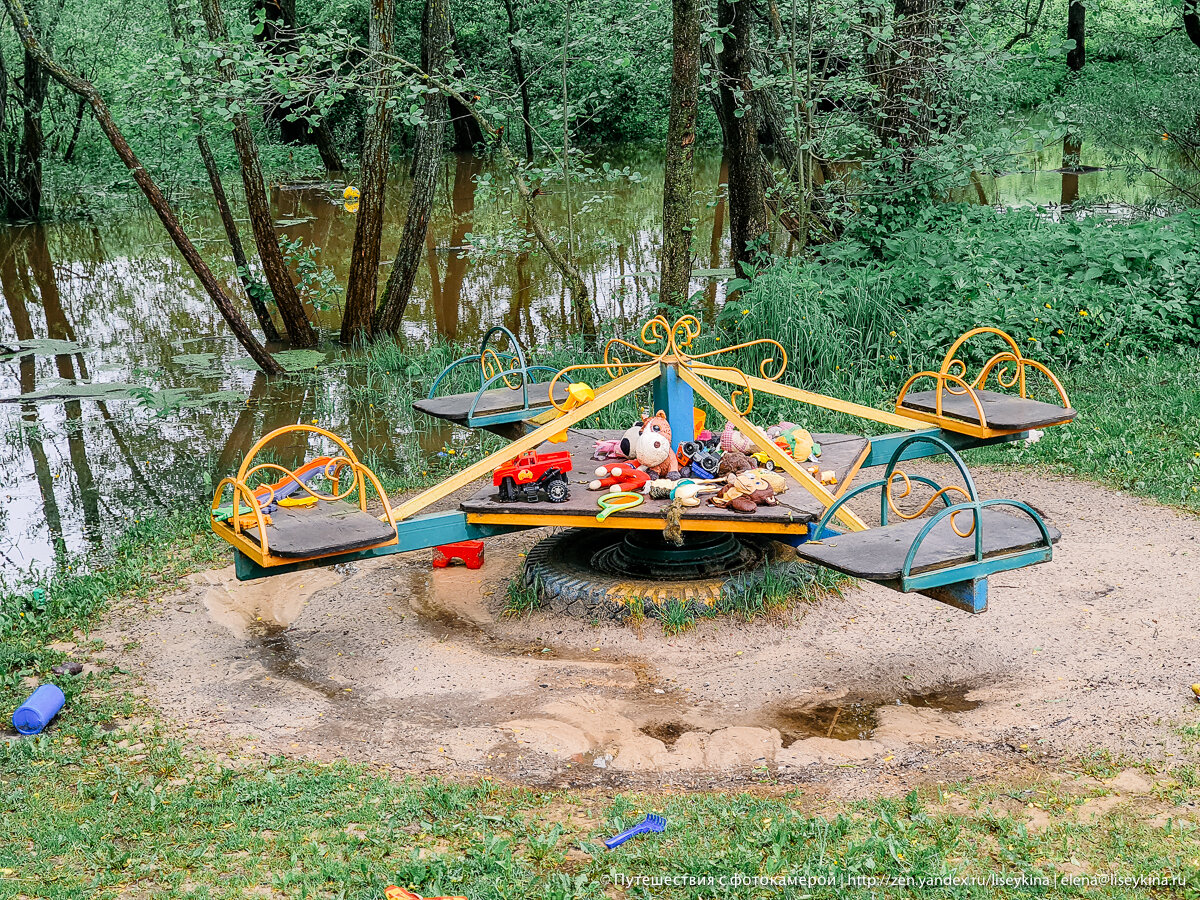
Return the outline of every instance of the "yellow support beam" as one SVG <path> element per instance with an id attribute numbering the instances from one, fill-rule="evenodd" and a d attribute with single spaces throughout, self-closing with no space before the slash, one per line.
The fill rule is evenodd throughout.
<path id="1" fill-rule="evenodd" d="M 550 513 L 530 513 L 522 514 L 500 513 L 466 513 L 467 522 L 471 524 L 485 524 L 540 527 L 569 527 L 635 529 L 661 531 L 663 527 L 662 517 L 650 518 L 622 517 L 619 512 L 602 521 L 587 515 L 561 515 Z M 753 533 L 798 536 L 807 534 L 810 526 L 802 522 L 787 523 L 756 520 L 753 516 L 747 516 L 734 522 L 725 519 L 709 520 L 690 518 L 685 515 L 680 522 L 683 531 L 728 533 L 735 530 L 739 533 Z"/>
<path id="2" fill-rule="evenodd" d="M 755 376 L 734 374 L 728 371 L 711 367 L 698 363 L 692 368 L 705 377 L 730 383 L 742 388 L 748 384 L 755 391 L 761 391 L 780 397 L 896 427 L 908 431 L 926 429 L 926 423 L 916 418 L 879 410 L 863 405 L 769 381 Z"/>
<path id="3" fill-rule="evenodd" d="M 621 385 L 622 390 L 607 392 L 603 398 L 599 394 L 594 400 L 584 404 L 541 426 L 431 488 L 424 491 L 393 510 L 396 522 L 404 519 L 462 488 L 522 453 L 535 448 L 555 434 L 579 422 L 634 390 L 652 382 L 659 374 L 661 367 L 658 363 L 653 363 L 635 373 Z"/>
<path id="4" fill-rule="evenodd" d="M 596 400 L 604 395 L 620 388 L 639 373 L 635 370 L 612 380 L 599 388 L 595 389 Z M 542 425 L 556 420 L 562 415 L 556 408 L 552 407 L 528 420 L 536 425 Z M 621 396 L 626 395 L 629 391 L 624 391 Z"/>
<path id="5" fill-rule="evenodd" d="M 789 474 L 827 509 L 835 502 L 834 496 L 795 461 L 785 453 L 760 429 L 743 416 L 700 377 L 686 366 L 680 366 L 678 370 L 680 377 L 690 385 L 694 391 L 710 404 L 728 420 L 732 422 L 764 452 L 780 468 Z M 836 513 L 837 518 L 852 531 L 862 531 L 868 528 L 867 524 L 847 507 L 842 505 Z"/>

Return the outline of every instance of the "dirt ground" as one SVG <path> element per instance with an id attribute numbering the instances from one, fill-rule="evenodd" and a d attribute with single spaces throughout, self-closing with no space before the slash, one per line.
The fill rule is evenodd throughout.
<path id="1" fill-rule="evenodd" d="M 215 749 L 373 762 L 405 772 L 485 774 L 529 784 L 704 787 L 762 782 L 813 784 L 839 798 L 906 790 L 917 784 L 1018 773 L 1042 762 L 1095 750 L 1167 763 L 1184 753 L 1179 726 L 1198 719 L 1190 684 L 1200 679 L 1200 520 L 1086 483 L 981 468 L 975 475 L 982 494 L 1027 499 L 1064 533 L 1052 563 L 992 577 L 990 610 L 976 617 L 915 594 L 903 595 L 869 584 L 799 610 L 787 621 L 744 624 L 715 619 L 672 639 L 657 626 L 597 625 L 540 613 L 518 620 L 500 618 L 506 585 L 539 531 L 489 539 L 484 569 L 431 570 L 429 550 L 394 556 L 341 571 L 323 568 L 240 585 L 229 568 L 194 575 L 188 588 L 161 601 L 119 611 L 99 634 L 109 657 L 140 673 L 139 682 L 153 703 L 198 741 Z"/>

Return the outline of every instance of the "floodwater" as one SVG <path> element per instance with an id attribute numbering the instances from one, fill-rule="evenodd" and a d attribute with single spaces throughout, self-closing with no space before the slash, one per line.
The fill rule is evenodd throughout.
<path id="1" fill-rule="evenodd" d="M 428 421 L 389 422 L 360 401 L 345 377 L 332 375 L 317 385 L 272 387 L 257 375 L 153 217 L 135 197 L 129 210 L 98 224 L 77 222 L 0 228 L 0 571 L 10 575 L 95 548 L 150 511 L 208 502 L 214 482 L 237 465 L 250 442 L 271 429 L 321 416 L 321 424 L 344 432 L 357 448 L 392 453 L 397 435 L 415 433 L 422 452 L 433 455 L 451 436 L 444 427 Z M 491 165 L 466 154 L 446 158 L 423 262 L 403 326 L 406 337 L 419 346 L 438 339 L 474 341 L 492 324 L 502 323 L 532 347 L 578 330 L 560 279 L 536 247 L 513 195 L 495 189 Z M 593 297 L 590 317 L 605 328 L 639 321 L 651 313 L 661 213 L 662 162 L 655 154 L 625 152 L 588 171 L 586 184 L 572 188 L 571 240 Z M 272 192 L 278 229 L 296 249 L 295 267 L 315 318 L 328 336 L 341 316 L 337 297 L 328 299 L 320 284 L 345 284 L 355 219 L 342 200 L 342 183 L 274 185 Z M 711 154 L 696 157 L 701 216 L 696 232 L 697 266 L 718 271 L 729 263 L 721 160 Z M 1041 171 L 982 181 L 972 202 L 1014 204 L 1062 200 L 1063 174 Z M 184 225 L 235 296 L 240 295 L 219 221 L 206 206 L 186 208 Z M 1080 204 L 1143 199 L 1147 191 L 1108 171 L 1076 175 L 1072 192 Z M 400 163 L 395 173 L 385 232 L 383 280 L 400 235 L 408 186 L 407 167 Z M 551 191 L 535 201 L 558 236 L 569 228 L 563 197 Z M 723 299 L 719 272 L 696 277 L 707 311 L 716 311 Z M 283 460 L 304 455 L 303 443 L 282 450 Z M 1030 163 L 1045 170 L 1058 162 L 1051 153 Z M 331 359 L 343 351 L 330 342 L 321 348 Z"/>

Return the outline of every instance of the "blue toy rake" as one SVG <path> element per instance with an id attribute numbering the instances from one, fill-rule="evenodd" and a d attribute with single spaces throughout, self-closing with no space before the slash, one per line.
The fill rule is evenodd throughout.
<path id="1" fill-rule="evenodd" d="M 606 848 L 610 850 L 619 846 L 633 837 L 642 834 L 651 832 L 658 833 L 665 829 L 665 820 L 662 816 L 655 814 L 648 814 L 643 820 L 625 831 L 604 841 Z"/>

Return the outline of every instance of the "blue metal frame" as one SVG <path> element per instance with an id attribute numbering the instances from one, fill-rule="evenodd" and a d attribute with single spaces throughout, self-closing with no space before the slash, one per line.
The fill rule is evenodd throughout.
<path id="1" fill-rule="evenodd" d="M 681 443 L 694 440 L 694 408 L 695 404 L 693 388 L 680 378 L 674 364 L 665 364 L 662 369 L 662 374 L 653 381 L 653 398 L 654 408 L 651 412 L 662 410 L 665 414 L 672 433 L 673 450 L 677 450 Z"/>
<path id="2" fill-rule="evenodd" d="M 980 612 L 987 607 L 986 577 L 991 573 L 1020 568 L 1052 559 L 1052 541 L 1045 523 L 1037 512 L 1021 501 L 1005 499 L 980 500 L 972 478 L 964 462 L 943 436 L 928 432 L 916 432 L 906 436 L 895 445 L 883 478 L 858 487 L 846 493 L 827 509 L 819 522 L 811 529 L 813 534 L 823 534 L 837 509 L 854 497 L 873 489 L 880 489 L 880 515 L 882 527 L 888 525 L 887 489 L 900 460 L 946 453 L 957 467 L 966 487 L 969 501 L 951 504 L 946 494 L 941 496 L 946 506 L 927 520 L 910 546 L 900 573 L 899 588 L 902 592 L 922 592 L 973 612 Z M 911 570 L 921 544 L 940 521 L 963 511 L 970 511 L 973 517 L 974 557 L 971 561 L 915 574 Z M 1011 506 L 1029 515 L 1038 527 L 1044 545 L 987 558 L 983 557 L 983 509 L 993 506 Z M 922 476 L 910 476 L 910 479 L 941 490 L 936 482 Z M 930 445 L 934 452 L 906 453 L 918 444 Z M 944 588 L 950 588 L 950 598 L 936 595 Z"/>
<path id="3" fill-rule="evenodd" d="M 515 335 L 505 327 L 497 325 L 490 328 L 481 340 L 479 352 L 455 361 L 445 368 L 435 379 L 428 394 L 428 399 L 434 399 L 440 384 L 453 370 L 462 365 L 481 362 L 489 341 L 494 337 L 506 337 L 513 350 L 504 352 L 493 351 L 497 360 L 504 364 L 516 359 L 519 366 L 502 371 L 486 379 L 480 367 L 480 386 L 468 412 L 466 423 L 469 427 L 480 427 L 521 421 L 547 408 L 551 404 L 535 407 L 529 405 L 528 385 L 536 382 L 529 376 L 536 371 L 556 375 L 558 370 L 549 366 L 529 365 L 523 348 Z M 507 379 L 519 375 L 521 382 L 522 404 L 520 408 L 486 416 L 474 416 L 475 411 L 484 393 L 497 381 L 503 381 L 507 387 Z"/>

